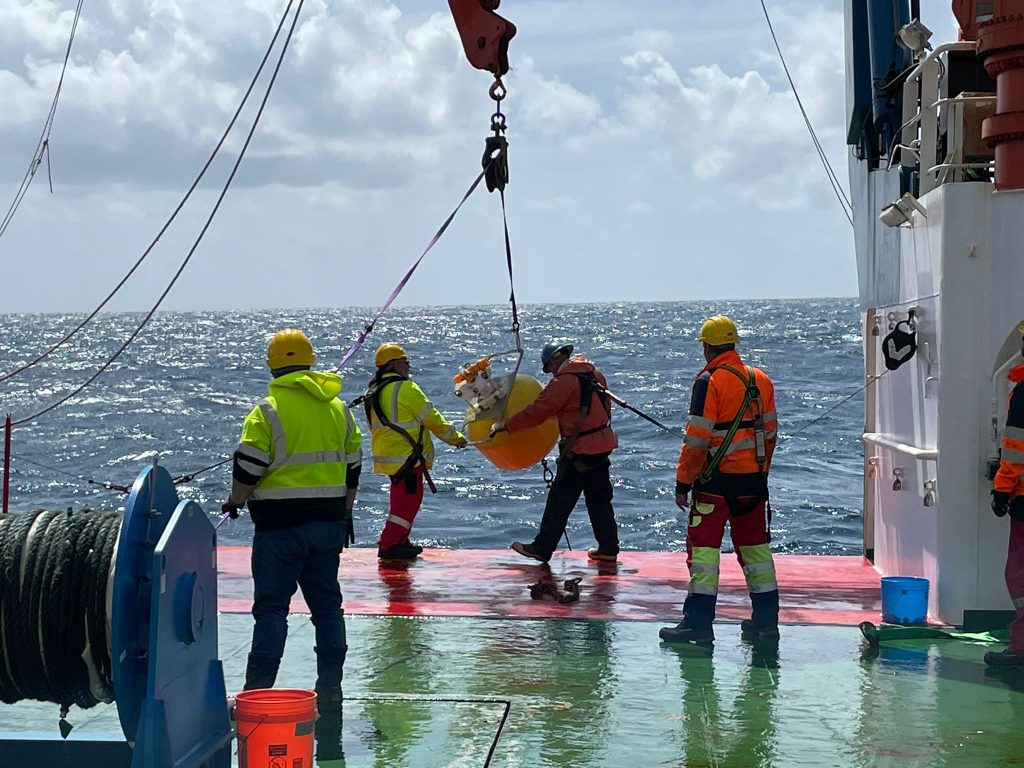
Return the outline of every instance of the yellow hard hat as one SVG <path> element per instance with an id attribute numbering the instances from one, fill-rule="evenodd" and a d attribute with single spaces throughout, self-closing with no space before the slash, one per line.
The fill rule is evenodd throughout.
<path id="1" fill-rule="evenodd" d="M 376 351 L 375 358 L 375 366 L 380 367 L 396 360 L 409 357 L 403 347 L 397 343 L 389 342 L 380 345 Z"/>
<path id="2" fill-rule="evenodd" d="M 730 318 L 724 315 L 716 315 L 707 319 L 701 327 L 697 340 L 712 346 L 719 346 L 738 343 L 739 337 L 735 324 Z"/>
<path id="3" fill-rule="evenodd" d="M 294 366 L 312 366 L 316 359 L 310 339 L 300 330 L 295 328 L 287 328 L 277 332 L 270 341 L 267 348 L 267 365 L 272 370 Z"/>

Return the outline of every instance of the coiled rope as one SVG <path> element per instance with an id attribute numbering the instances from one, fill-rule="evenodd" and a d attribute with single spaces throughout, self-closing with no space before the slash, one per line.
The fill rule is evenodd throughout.
<path id="1" fill-rule="evenodd" d="M 0 518 L 0 701 L 11 704 L 26 698 L 60 704 L 62 718 L 72 704 L 84 709 L 113 701 L 113 690 L 107 598 L 112 562 L 122 519 L 120 513 L 84 509 L 76 512 L 38 510 Z"/>

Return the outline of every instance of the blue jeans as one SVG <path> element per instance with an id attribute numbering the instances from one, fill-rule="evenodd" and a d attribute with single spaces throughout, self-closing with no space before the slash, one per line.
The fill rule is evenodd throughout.
<path id="1" fill-rule="evenodd" d="M 347 644 L 342 606 L 342 597 L 338 580 L 339 558 L 345 535 L 345 522 L 311 522 L 288 528 L 254 533 L 251 561 L 254 588 L 252 653 L 280 659 L 283 655 L 287 633 L 287 618 L 291 598 L 299 586 L 310 610 L 319 652 L 341 653 Z"/>

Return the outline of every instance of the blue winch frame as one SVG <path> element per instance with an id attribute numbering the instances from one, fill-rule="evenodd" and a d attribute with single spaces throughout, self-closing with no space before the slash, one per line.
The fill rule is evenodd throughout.
<path id="1" fill-rule="evenodd" d="M 209 517 L 196 502 L 179 499 L 168 470 L 154 464 L 139 473 L 127 502 L 116 550 L 111 597 L 111 652 L 115 701 L 125 740 L 75 733 L 65 740 L 11 733 L 0 734 L 0 765 L 60 765 L 72 768 L 90 768 L 103 759 L 105 768 L 188 768 L 205 765 L 216 768 L 230 767 L 232 737 L 222 665 L 218 658 L 216 564 L 216 534 Z"/>

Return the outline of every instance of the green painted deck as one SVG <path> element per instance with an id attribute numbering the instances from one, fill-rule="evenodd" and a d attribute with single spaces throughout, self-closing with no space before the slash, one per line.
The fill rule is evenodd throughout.
<path id="1" fill-rule="evenodd" d="M 717 642 L 711 655 L 692 648 L 688 654 L 658 641 L 658 622 L 554 619 L 490 619 L 449 617 L 357 616 L 348 618 L 350 652 L 346 668 L 344 723 L 340 734 L 321 727 L 317 745 L 319 767 L 482 766 L 499 727 L 506 700 L 512 705 L 490 765 L 495 766 L 888 766 L 992 766 L 1024 763 L 1024 673 L 993 678 L 986 673 L 981 656 L 990 646 L 954 641 L 904 641 L 870 650 L 855 626 L 785 625 L 776 659 L 742 642 L 736 623 L 717 625 Z M 313 629 L 307 616 L 294 615 L 279 686 L 311 687 L 314 672 Z M 246 615 L 221 615 L 220 646 L 229 692 L 241 686 L 252 620 Z M 0 719 L 6 730 L 56 732 L 57 705 L 26 702 L 0 707 Z M 75 732 L 119 732 L 113 705 L 72 713 Z"/>

